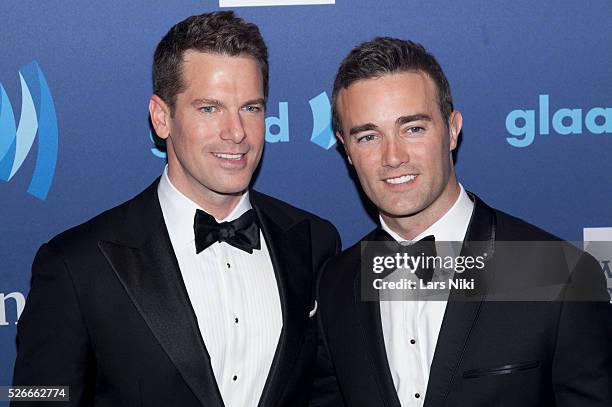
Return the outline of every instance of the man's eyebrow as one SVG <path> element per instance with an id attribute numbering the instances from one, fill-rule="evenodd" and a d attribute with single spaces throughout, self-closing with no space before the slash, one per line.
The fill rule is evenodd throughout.
<path id="1" fill-rule="evenodd" d="M 432 121 L 431 115 L 423 114 L 416 114 L 412 115 L 407 115 L 399 117 L 396 121 L 396 125 L 400 126 L 401 125 L 415 121 L 420 121 L 418 120 L 427 121 Z M 376 125 L 372 123 L 367 123 L 351 128 L 348 135 L 353 135 L 362 132 L 366 131 L 370 131 L 378 129 Z"/>
<path id="2" fill-rule="evenodd" d="M 193 100 L 192 105 L 212 105 L 224 107 L 224 103 L 216 99 L 204 98 L 201 98 Z"/>
<path id="3" fill-rule="evenodd" d="M 413 115 L 408 115 L 399 117 L 396 121 L 396 125 L 399 126 L 403 125 L 403 124 L 421 120 L 422 121 L 432 121 L 432 117 L 426 114 L 415 114 Z"/>
<path id="4" fill-rule="evenodd" d="M 367 123 L 362 125 L 361 125 L 351 128 L 349 132 L 349 135 L 353 135 L 361 132 L 375 130 L 379 127 L 371 123 Z"/>
<path id="5" fill-rule="evenodd" d="M 243 104 L 244 106 L 249 105 L 265 105 L 265 100 L 262 98 L 257 98 L 259 99 L 250 100 L 246 102 Z"/>

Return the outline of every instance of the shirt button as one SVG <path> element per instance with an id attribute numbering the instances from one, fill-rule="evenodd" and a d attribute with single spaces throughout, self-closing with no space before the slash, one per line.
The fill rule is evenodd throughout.
<path id="1" fill-rule="evenodd" d="M 234 321 L 237 325 L 239 321 L 239 319 L 237 317 L 234 319 Z"/>
<path id="2" fill-rule="evenodd" d="M 420 394 L 419 393 L 415 393 L 415 398 L 420 398 Z"/>
<path id="3" fill-rule="evenodd" d="M 233 381 L 237 381 L 237 377 L 238 379 L 237 375 L 234 375 L 232 379 Z"/>
<path id="4" fill-rule="evenodd" d="M 411 344 L 415 344 L 416 342 L 416 340 L 415 339 L 411 339 L 410 342 Z"/>
<path id="5" fill-rule="evenodd" d="M 230 263 L 226 263 L 227 268 L 230 269 L 231 267 Z"/>

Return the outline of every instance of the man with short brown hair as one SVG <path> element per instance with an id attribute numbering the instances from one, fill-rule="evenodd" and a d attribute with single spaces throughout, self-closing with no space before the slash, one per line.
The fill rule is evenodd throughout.
<path id="1" fill-rule="evenodd" d="M 449 85 L 436 59 L 417 43 L 393 38 L 376 38 L 353 49 L 340 65 L 333 87 L 333 127 L 366 195 L 378 208 L 380 227 L 327 263 L 319 281 L 319 316 L 322 328 L 319 363 L 325 373 L 316 381 L 317 394 L 325 394 L 314 406 L 423 406 L 428 407 L 551 406 L 612 406 L 612 319 L 604 276 L 593 258 L 573 248 L 566 248 L 557 238 L 525 222 L 490 207 L 457 182 L 453 159 L 462 125 L 461 113 L 454 109 Z M 540 274 L 562 277 L 561 284 L 525 285 L 537 293 L 554 293 L 554 302 L 542 298 L 493 300 L 491 296 L 506 293 L 494 284 L 448 290 L 444 299 L 427 300 L 434 276 L 414 266 L 415 284 L 405 286 L 420 293 L 407 300 L 381 300 L 382 294 L 374 300 L 362 296 L 371 289 L 365 253 L 380 242 L 410 242 L 404 253 L 409 254 L 412 246 L 425 248 L 410 255 L 435 258 L 439 241 L 460 243 L 462 257 L 473 252 L 483 258 L 484 269 L 470 272 L 476 283 L 507 281 L 506 289 L 536 280 Z M 503 242 L 523 241 L 526 251 L 533 252 L 534 242 L 544 242 L 541 247 L 554 253 L 535 251 L 530 258 L 514 255 L 502 246 Z M 577 260 L 565 275 L 565 261 L 558 249 L 567 249 Z M 575 297 L 576 288 L 584 289 L 582 297 Z"/>
<path id="2" fill-rule="evenodd" d="M 69 386 L 70 400 L 61 406 L 229 406 L 304 406 L 309 396 L 316 345 L 316 302 L 314 296 L 316 275 L 323 262 L 340 249 L 339 235 L 328 221 L 248 188 L 263 152 L 265 127 L 264 116 L 268 87 L 267 49 L 257 27 L 226 11 L 192 16 L 172 27 L 156 48 L 153 70 L 154 93 L 149 104 L 150 119 L 158 136 L 167 142 L 168 164 L 161 177 L 135 198 L 55 237 L 41 247 L 34 261 L 31 290 L 18 327 L 18 351 L 13 384 L 19 385 Z"/>

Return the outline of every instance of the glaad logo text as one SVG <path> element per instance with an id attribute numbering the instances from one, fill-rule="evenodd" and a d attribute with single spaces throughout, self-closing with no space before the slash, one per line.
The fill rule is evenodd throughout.
<path id="1" fill-rule="evenodd" d="M 337 143 L 332 130 L 332 121 L 331 106 L 329 98 L 326 92 L 322 92 L 314 98 L 310 99 L 309 103 L 311 108 L 313 120 L 313 127 L 311 137 L 311 142 L 327 150 L 328 150 Z"/>
<path id="2" fill-rule="evenodd" d="M 583 115 L 583 109 L 577 108 L 559 108 L 550 118 L 550 99 L 548 94 L 539 95 L 539 107 L 538 111 L 539 127 L 539 135 L 547 137 L 550 133 L 550 124 L 558 135 L 579 135 L 583 133 L 583 121 L 586 128 L 591 134 L 612 134 L 612 108 L 594 107 L 589 110 Z M 506 130 L 514 137 L 506 137 L 507 142 L 512 146 L 520 148 L 529 146 L 534 142 L 536 134 L 536 111 L 532 109 L 522 110 L 518 109 L 510 112 L 506 118 Z"/>
<path id="3" fill-rule="evenodd" d="M 321 148 L 328 150 L 335 145 L 336 141 L 331 126 L 331 104 L 326 92 L 322 92 L 308 101 L 309 103 L 312 115 L 312 128 L 310 141 Z M 279 102 L 278 107 L 278 117 L 273 116 L 269 116 L 265 119 L 266 127 L 265 141 L 269 143 L 289 142 L 289 113 L 288 102 Z"/>
<path id="4" fill-rule="evenodd" d="M 34 171 L 28 189 L 28 193 L 41 200 L 46 200 L 55 172 L 58 147 L 58 130 L 56 113 L 52 97 L 45 78 L 39 66 L 35 61 L 22 67 L 19 71 L 22 98 L 20 119 L 17 127 L 12 106 L 3 86 L 0 83 L 0 179 L 9 182 L 23 164 L 33 145 L 34 140 L 38 133 L 38 141 L 37 156 Z"/>

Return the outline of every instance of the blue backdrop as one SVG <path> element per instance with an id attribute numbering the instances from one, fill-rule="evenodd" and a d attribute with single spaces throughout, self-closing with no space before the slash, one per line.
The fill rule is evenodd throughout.
<path id="1" fill-rule="evenodd" d="M 584 227 L 612 227 L 612 51 L 612 3 L 608 0 L 540 2 L 526 1 L 336 0 L 336 4 L 322 5 L 236 8 L 240 15 L 258 24 L 270 48 L 271 88 L 267 115 L 268 133 L 262 167 L 255 184 L 258 189 L 316 213 L 336 223 L 346 248 L 373 226 L 329 130 L 329 97 L 335 69 L 348 50 L 358 43 L 383 34 L 421 41 L 439 60 L 449 78 L 457 107 L 464 115 L 464 128 L 456 167 L 462 183 L 492 205 L 523 218 L 569 240 L 582 240 Z M 28 291 L 32 258 L 40 245 L 57 233 L 135 195 L 161 173 L 165 161 L 150 139 L 147 106 L 151 92 L 150 67 L 154 48 L 169 27 L 187 16 L 220 8 L 217 0 L 108 2 L 4 0 L 0 6 L 0 179 L 0 326 L 0 385 L 10 384 L 15 353 L 16 321 Z"/>

